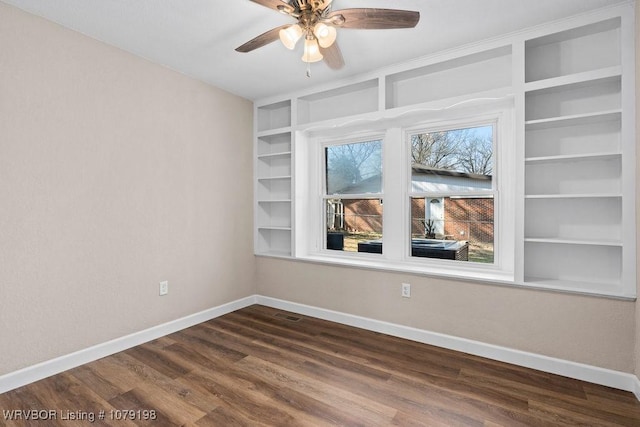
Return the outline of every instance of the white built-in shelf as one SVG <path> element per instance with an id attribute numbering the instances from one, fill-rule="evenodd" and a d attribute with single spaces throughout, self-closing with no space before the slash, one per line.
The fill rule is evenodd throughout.
<path id="1" fill-rule="evenodd" d="M 621 39 L 622 20 L 618 17 L 542 36 L 525 42 L 525 186 L 524 251 L 524 282 L 541 287 L 607 295 L 620 294 L 623 282 L 623 254 L 627 232 L 623 206 L 623 181 L 627 178 L 622 162 L 625 152 L 622 122 L 623 96 L 622 91 L 623 69 Z"/>
<path id="2" fill-rule="evenodd" d="M 291 175 L 284 175 L 280 176 L 262 177 L 258 177 L 258 181 L 280 180 L 287 180 L 291 179 Z"/>
<path id="3" fill-rule="evenodd" d="M 277 132 L 259 135 L 257 138 L 257 156 L 260 157 L 271 155 L 291 155 L 291 132 L 279 130 Z"/>
<path id="4" fill-rule="evenodd" d="M 564 194 L 526 194 L 525 197 L 527 199 L 571 199 L 594 198 L 621 198 L 623 194 L 617 193 L 578 193 L 568 193 Z"/>
<path id="5" fill-rule="evenodd" d="M 279 152 L 281 153 L 263 154 L 258 156 L 259 159 L 264 159 L 274 157 L 284 157 L 286 158 L 291 156 L 291 152 Z"/>
<path id="6" fill-rule="evenodd" d="M 278 135 L 286 134 L 290 132 L 291 132 L 291 128 L 292 127 L 288 126 L 282 128 L 272 129 L 264 131 L 258 132 L 257 136 L 262 138 L 267 137 Z"/>
<path id="7" fill-rule="evenodd" d="M 257 228 L 260 230 L 274 230 L 287 231 L 291 231 L 291 227 L 289 226 L 261 226 Z"/>
<path id="8" fill-rule="evenodd" d="M 617 17 L 531 39 L 525 42 L 525 82 L 531 82 L 542 81 L 550 79 L 613 67 L 621 65 L 621 39 L 620 35 L 621 19 Z"/>
<path id="9" fill-rule="evenodd" d="M 426 120 L 437 121 L 441 110 L 470 106 L 478 100 L 512 98 L 525 100 L 515 103 L 515 129 L 524 129 L 516 134 L 515 142 L 524 154 L 518 168 L 524 177 L 523 194 L 524 214 L 515 220 L 519 234 L 513 237 L 522 257 L 515 265 L 515 282 L 543 288 L 628 297 L 635 293 L 635 218 L 632 206 L 636 180 L 633 160 L 635 152 L 634 123 L 629 111 L 635 105 L 631 82 L 634 76 L 633 47 L 633 19 L 625 15 L 629 10 L 621 8 L 535 28 L 511 38 L 496 39 L 369 73 L 361 78 L 349 78 L 341 83 L 295 94 L 286 100 L 256 104 L 254 152 L 255 253 L 266 256 L 293 257 L 296 228 L 295 212 L 304 212 L 294 199 L 306 177 L 293 176 L 304 170 L 299 162 L 305 158 L 305 138 L 311 136 L 330 137 L 374 130 L 371 123 L 391 122 L 399 127 L 416 126 Z"/>
<path id="10" fill-rule="evenodd" d="M 531 241 L 525 243 L 525 277 L 534 278 L 535 281 L 552 281 L 557 285 L 571 283 L 582 289 L 587 289 L 593 285 L 602 285 L 606 286 L 600 290 L 604 292 L 611 286 L 620 285 L 622 273 L 622 245 L 614 245 L 557 244 L 556 242 Z"/>
<path id="11" fill-rule="evenodd" d="M 525 91 L 528 92 L 559 87 L 591 82 L 597 80 L 617 78 L 622 75 L 621 66 L 617 65 L 611 67 L 562 76 L 531 82 L 525 84 Z"/>
<path id="12" fill-rule="evenodd" d="M 607 246 L 615 246 L 622 247 L 622 241 L 604 240 L 571 239 L 557 238 L 558 237 L 540 238 L 536 237 L 536 238 L 531 237 L 529 238 L 525 238 L 525 242 L 542 243 L 558 244 L 571 245 L 584 245 Z"/>
<path id="13" fill-rule="evenodd" d="M 609 296 L 619 296 L 621 291 L 621 282 L 617 280 L 605 281 L 595 281 L 559 279 L 551 278 L 529 276 L 525 276 L 524 281 L 527 285 L 532 285 L 540 288 L 544 288 L 552 290 L 558 290 L 567 291 L 584 294 L 591 294 Z"/>
<path id="14" fill-rule="evenodd" d="M 594 111 L 594 112 L 578 114 L 550 117 L 542 119 L 530 120 L 525 121 L 526 130 L 547 129 L 561 127 L 576 126 L 616 120 L 620 121 L 621 115 L 621 109 L 617 109 L 604 111 Z"/>
<path id="15" fill-rule="evenodd" d="M 439 100 L 460 98 L 473 99 L 475 95 L 501 88 L 510 88 L 512 84 L 512 58 L 511 45 L 501 47 L 488 50 L 388 75 L 385 82 L 386 94 L 385 105 L 386 109 L 392 109 L 433 102 Z"/>
<path id="16" fill-rule="evenodd" d="M 264 227 L 258 227 L 256 235 L 256 248 L 255 250 L 256 254 L 280 257 L 290 257 L 292 249 L 291 242 L 292 231 L 290 227 L 278 226 L 266 226 Z"/>
<path id="17" fill-rule="evenodd" d="M 597 153 L 579 154 L 557 155 L 549 156 L 531 157 L 525 158 L 525 163 L 552 163 L 556 162 L 561 163 L 569 161 L 594 160 L 601 160 L 616 159 L 623 155 L 619 152 L 614 153 Z"/>
<path id="18" fill-rule="evenodd" d="M 280 102 L 257 107 L 257 129 L 258 133 L 271 133 L 275 132 L 279 133 L 282 129 L 291 127 L 291 100 L 286 100 Z"/>
<path id="19" fill-rule="evenodd" d="M 372 79 L 366 81 L 312 94 L 298 98 L 298 115 L 298 125 L 319 122 L 334 119 L 353 116 L 378 111 L 379 107 L 379 83 L 378 79 Z"/>
<path id="20" fill-rule="evenodd" d="M 557 120 L 574 116 L 595 115 L 621 110 L 621 76 L 613 76 L 589 81 L 570 84 L 527 92 L 525 96 L 525 124 L 529 125 L 546 119 Z"/>
<path id="21" fill-rule="evenodd" d="M 255 149 L 256 156 L 255 217 L 256 230 L 255 237 L 255 253 L 282 256 L 291 256 L 292 226 L 292 161 L 291 100 L 281 102 L 257 108 L 257 124 L 258 132 L 256 136 Z"/>
<path id="22" fill-rule="evenodd" d="M 272 248 L 268 248 L 264 249 L 262 248 L 257 251 L 256 252 L 257 255 L 266 256 L 264 257 L 283 258 L 291 258 L 291 251 L 289 250 L 277 250 Z"/>

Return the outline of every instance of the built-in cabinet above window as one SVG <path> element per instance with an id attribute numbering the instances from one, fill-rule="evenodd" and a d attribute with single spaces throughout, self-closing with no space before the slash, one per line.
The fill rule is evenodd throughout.
<path id="1" fill-rule="evenodd" d="M 512 64 L 511 45 L 483 51 L 392 74 L 386 77 L 386 108 L 390 109 L 414 106 L 437 101 L 446 101 L 443 105 L 447 107 L 459 101 L 467 101 L 471 98 L 489 97 L 494 96 L 502 89 L 506 93 L 510 93 L 512 84 Z"/>
<path id="2" fill-rule="evenodd" d="M 326 130 L 333 139 L 340 138 L 341 132 L 372 132 L 389 126 L 412 126 L 412 117 L 428 117 L 429 124 L 438 127 L 438 113 L 494 100 L 515 99 L 514 140 L 500 142 L 517 147 L 515 196 L 520 207 L 516 210 L 514 243 L 516 256 L 513 284 L 617 297 L 635 297 L 636 280 L 635 261 L 635 106 L 633 4 L 625 4 L 491 40 L 398 65 L 332 86 L 255 103 L 255 250 L 258 255 L 296 257 L 298 216 L 312 214 L 321 217 L 327 212 L 308 212 L 295 206 L 306 197 L 307 172 L 315 166 L 305 162 L 307 137 Z"/>

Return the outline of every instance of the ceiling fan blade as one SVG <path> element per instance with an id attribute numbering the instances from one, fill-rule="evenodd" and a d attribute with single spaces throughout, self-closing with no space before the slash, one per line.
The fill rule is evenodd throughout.
<path id="1" fill-rule="evenodd" d="M 324 58 L 324 60 L 330 68 L 336 70 L 342 68 L 344 65 L 344 60 L 341 51 L 336 42 L 334 42 L 330 47 L 326 48 L 320 47 L 320 51 Z"/>
<path id="2" fill-rule="evenodd" d="M 249 52 L 264 46 L 275 41 L 279 39 L 279 34 L 280 30 L 288 27 L 291 25 L 285 25 L 278 27 L 274 28 L 258 36 L 235 49 L 236 51 L 244 53 Z"/>
<path id="3" fill-rule="evenodd" d="M 271 9 L 289 14 L 294 12 L 295 8 L 288 3 L 282 0 L 249 0 Z"/>
<path id="4" fill-rule="evenodd" d="M 344 9 L 335 11 L 328 14 L 326 21 L 337 27 L 344 28 L 372 29 L 414 28 L 420 20 L 420 13 L 415 11 L 400 10 L 392 9 L 364 8 L 356 8 L 354 9 Z"/>

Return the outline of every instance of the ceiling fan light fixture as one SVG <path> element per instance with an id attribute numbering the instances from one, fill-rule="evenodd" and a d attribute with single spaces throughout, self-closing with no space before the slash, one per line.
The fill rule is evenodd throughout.
<path id="1" fill-rule="evenodd" d="M 279 31 L 279 36 L 281 41 L 286 48 L 290 50 L 294 49 L 297 42 L 303 35 L 303 31 L 300 25 L 295 24 Z"/>
<path id="2" fill-rule="evenodd" d="M 305 38 L 304 52 L 302 57 L 302 61 L 309 63 L 321 61 L 324 57 L 320 52 L 318 42 L 315 37 L 313 36 Z"/>
<path id="3" fill-rule="evenodd" d="M 315 26 L 313 32 L 317 38 L 318 42 L 321 47 L 326 48 L 330 47 L 335 41 L 337 36 L 337 32 L 335 28 L 327 25 L 319 21 Z"/>

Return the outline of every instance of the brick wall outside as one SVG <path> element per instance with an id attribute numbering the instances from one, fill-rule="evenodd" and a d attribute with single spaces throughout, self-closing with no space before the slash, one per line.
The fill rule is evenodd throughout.
<path id="1" fill-rule="evenodd" d="M 382 206 L 379 199 L 364 199 L 362 200 L 343 200 L 345 218 L 344 219 L 345 229 L 349 231 L 360 232 L 371 232 L 382 233 Z"/>
<path id="2" fill-rule="evenodd" d="M 424 236 L 425 230 L 424 220 L 425 216 L 425 198 L 412 198 L 411 202 L 412 236 Z"/>
<path id="3" fill-rule="evenodd" d="M 488 243 L 493 242 L 494 234 L 494 210 L 493 199 L 487 198 L 467 198 L 453 199 L 447 198 L 445 201 L 445 235 L 452 235 L 454 239 Z"/>
<path id="4" fill-rule="evenodd" d="M 445 234 L 456 240 L 466 240 L 488 243 L 493 242 L 494 232 L 494 210 L 493 199 L 487 198 L 444 198 Z M 371 232 L 382 233 L 382 206 L 377 198 L 370 200 L 343 200 L 345 217 L 344 221 L 346 230 L 356 232 Z M 411 199 L 412 235 L 417 236 L 424 236 L 425 200 L 421 198 Z"/>

